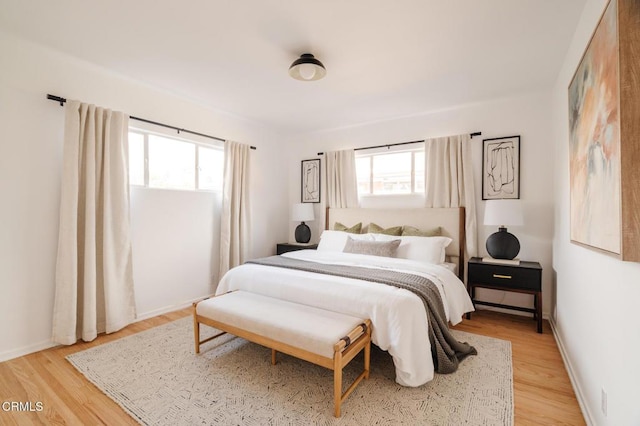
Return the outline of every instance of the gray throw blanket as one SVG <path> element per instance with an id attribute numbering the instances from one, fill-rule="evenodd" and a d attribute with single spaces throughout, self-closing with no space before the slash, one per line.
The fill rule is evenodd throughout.
<path id="1" fill-rule="evenodd" d="M 469 355 L 477 355 L 476 349 L 468 344 L 457 341 L 450 332 L 445 315 L 444 306 L 437 286 L 427 278 L 418 275 L 390 270 L 317 263 L 279 256 L 272 256 L 245 262 L 254 264 L 300 270 L 310 272 L 356 279 L 385 284 L 408 290 L 419 296 L 423 302 L 426 310 L 429 326 L 429 335 L 435 371 L 439 373 L 451 373 L 457 370 L 459 362 Z"/>

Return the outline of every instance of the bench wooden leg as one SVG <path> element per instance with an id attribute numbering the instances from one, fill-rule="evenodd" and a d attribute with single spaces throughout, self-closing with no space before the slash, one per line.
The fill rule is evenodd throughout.
<path id="1" fill-rule="evenodd" d="M 272 349 L 272 353 L 271 360 L 272 365 L 276 365 L 277 361 L 276 357 L 277 353 L 278 352 L 274 349 Z"/>
<path id="2" fill-rule="evenodd" d="M 369 378 L 370 364 L 371 343 L 370 338 L 371 330 L 370 327 L 368 331 L 369 337 L 369 341 L 366 345 L 364 349 L 364 378 L 367 379 Z"/>
<path id="3" fill-rule="evenodd" d="M 195 353 L 198 354 L 200 353 L 200 324 L 197 320 L 195 308 L 195 305 L 194 307 L 193 317 L 194 323 L 193 325 L 194 329 Z"/>
<path id="4" fill-rule="evenodd" d="M 355 389 L 358 384 L 364 379 L 369 379 L 371 342 L 371 324 L 367 320 L 367 328 L 365 334 L 361 336 L 354 342 L 352 347 L 354 351 L 350 353 L 346 354 L 346 358 L 343 357 L 344 341 L 338 342 L 334 347 L 334 362 L 333 366 L 334 372 L 334 416 L 337 418 L 341 416 L 341 404 Z M 364 369 L 362 372 L 346 390 L 343 394 L 342 389 L 343 367 L 351 361 L 356 354 L 360 352 L 364 347 Z M 363 344 L 362 339 L 366 339 Z M 350 348 L 345 352 L 350 352 Z"/>
<path id="5" fill-rule="evenodd" d="M 334 417 L 341 417 L 342 388 L 342 352 L 336 352 L 334 356 Z"/>

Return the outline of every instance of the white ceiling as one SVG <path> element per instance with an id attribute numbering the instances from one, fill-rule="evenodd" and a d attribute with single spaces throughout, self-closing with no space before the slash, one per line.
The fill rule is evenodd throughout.
<path id="1" fill-rule="evenodd" d="M 463 104 L 551 89 L 586 0 L 209 0 L 113 0 L 103 1 L 71 0 L 1 0 L 0 27 L 23 38 L 63 51 L 130 77 L 211 106 L 288 132 L 314 131 L 422 113 Z M 301 53 L 313 53 L 328 68 L 325 79 L 313 82 L 295 81 L 287 75 L 288 67 Z"/>

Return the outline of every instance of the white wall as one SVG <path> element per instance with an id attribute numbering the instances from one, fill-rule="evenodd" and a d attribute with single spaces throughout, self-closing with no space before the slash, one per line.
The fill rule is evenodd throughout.
<path id="1" fill-rule="evenodd" d="M 640 350 L 640 318 L 637 313 L 640 296 L 640 264 L 619 261 L 612 257 L 569 243 L 569 176 L 568 105 L 567 88 L 594 29 L 606 4 L 607 0 L 589 0 L 586 5 L 553 92 L 553 138 L 555 153 L 555 201 L 554 266 L 556 277 L 556 307 L 552 317 L 554 324 L 588 422 L 599 425 L 640 425 L 640 392 L 637 387 L 640 382 L 640 367 L 638 361 Z M 601 389 L 607 392 L 608 412 L 606 416 L 601 410 Z"/>
<path id="2" fill-rule="evenodd" d="M 281 139 L 277 134 L 255 123 L 193 103 L 167 92 L 152 88 L 55 51 L 31 44 L 0 32 L 0 50 L 4 55 L 0 70 L 0 127 L 3 133 L 0 143 L 0 188 L 1 194 L 0 227 L 0 361 L 43 348 L 50 344 L 58 222 L 64 112 L 56 103 L 46 100 L 47 93 L 97 104 L 134 115 L 254 145 L 258 148 L 250 157 L 251 208 L 253 232 L 251 257 L 275 253 L 275 243 L 287 238 L 287 172 L 277 165 L 282 160 Z M 132 205 L 135 288 L 139 316 L 146 317 L 180 305 L 195 298 L 211 293 L 217 269 L 216 229 L 213 209 L 216 199 L 211 194 L 133 189 Z"/>
<path id="3" fill-rule="evenodd" d="M 171 309 L 186 302 L 214 292 L 217 280 L 219 249 L 221 193 L 168 190 L 132 187 L 131 194 L 132 243 L 136 306 L 139 317 L 150 317 Z"/>
<path id="4" fill-rule="evenodd" d="M 515 98 L 464 106 L 437 112 L 313 134 L 299 135 L 291 139 L 296 141 L 289 174 L 290 204 L 300 200 L 300 160 L 318 157 L 317 152 L 370 146 L 478 131 L 482 131 L 482 137 L 474 137 L 473 154 L 475 168 L 479 231 L 478 239 L 480 255 L 486 255 L 485 241 L 490 234 L 497 231 L 496 227 L 482 226 L 485 202 L 481 201 L 481 173 L 482 139 L 516 135 L 521 135 L 521 200 L 525 209 L 525 226 L 508 229 L 519 238 L 521 245 L 519 258 L 541 262 L 543 269 L 543 310 L 546 316 L 549 312 L 552 282 L 551 247 L 553 232 L 553 169 L 550 118 L 550 94 L 530 94 Z M 521 294 L 479 289 L 478 295 L 484 299 L 514 305 L 532 307 L 532 296 Z M 388 197 L 381 201 L 367 200 L 368 207 L 393 206 L 412 207 L 421 203 L 414 198 Z M 324 226 L 324 219 L 311 223 L 313 240 L 317 241 Z M 323 218 L 322 206 L 316 204 L 316 217 Z M 289 226 L 291 240 L 295 224 L 291 222 Z"/>

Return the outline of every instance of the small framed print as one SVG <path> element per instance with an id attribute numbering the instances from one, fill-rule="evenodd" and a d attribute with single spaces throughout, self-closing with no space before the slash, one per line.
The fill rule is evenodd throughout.
<path id="1" fill-rule="evenodd" d="M 312 159 L 310 160 L 303 160 L 301 163 L 301 203 L 320 203 L 320 159 Z"/>
<path id="2" fill-rule="evenodd" d="M 519 177 L 520 167 L 520 136 L 512 136 L 483 140 L 482 186 L 482 200 L 505 199 L 520 199 L 520 181 Z"/>

